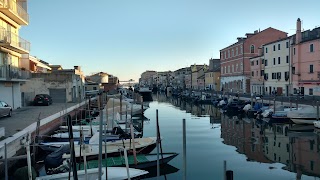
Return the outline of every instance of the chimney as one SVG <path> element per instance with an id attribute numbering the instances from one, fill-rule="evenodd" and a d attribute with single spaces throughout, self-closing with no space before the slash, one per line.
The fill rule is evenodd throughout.
<path id="1" fill-rule="evenodd" d="M 301 41 L 302 36 L 301 31 L 301 22 L 300 18 L 297 19 L 296 28 L 296 44 L 299 44 Z"/>

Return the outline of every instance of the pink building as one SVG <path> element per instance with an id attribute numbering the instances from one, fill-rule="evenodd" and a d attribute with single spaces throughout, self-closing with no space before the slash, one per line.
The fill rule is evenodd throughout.
<path id="1" fill-rule="evenodd" d="M 261 49 L 262 45 L 279 39 L 285 38 L 287 35 L 287 33 L 270 27 L 262 31 L 256 31 L 253 33 L 247 33 L 245 37 L 236 38 L 239 41 L 231 45 L 220 50 L 221 68 L 221 83 L 223 87 L 227 91 L 234 91 L 245 92 L 250 93 L 250 79 L 251 75 L 250 58 L 253 57 L 258 56 Z"/>
<path id="2" fill-rule="evenodd" d="M 251 92 L 259 94 L 264 94 L 264 78 L 268 78 L 266 77 L 264 77 L 264 62 L 263 55 L 259 56 L 258 56 L 250 58 L 251 72 L 250 85 L 251 83 Z"/>
<path id="3" fill-rule="evenodd" d="M 296 34 L 291 41 L 293 41 L 291 50 L 292 64 L 292 85 L 294 94 L 300 93 L 306 95 L 320 95 L 320 87 L 319 89 L 320 81 L 320 28 L 316 28 L 312 30 L 307 30 L 301 33 L 301 22 L 298 18 L 297 23 Z"/>

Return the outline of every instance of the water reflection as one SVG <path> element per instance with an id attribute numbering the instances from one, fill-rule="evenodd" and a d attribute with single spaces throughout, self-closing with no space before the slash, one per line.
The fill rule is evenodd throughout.
<path id="1" fill-rule="evenodd" d="M 320 130 L 316 130 L 313 126 L 303 126 L 288 124 L 278 124 L 268 125 L 263 122 L 256 120 L 242 117 L 237 114 L 221 114 L 219 110 L 210 105 L 197 105 L 183 101 L 178 98 L 168 97 L 162 95 L 155 98 L 160 102 L 170 103 L 180 110 L 183 110 L 195 116 L 210 116 L 210 125 L 221 123 L 221 136 L 224 144 L 236 147 L 237 152 L 246 156 L 248 162 L 259 162 L 269 164 L 269 169 L 273 169 L 276 165 L 273 163 L 280 163 L 284 165 L 281 169 L 295 173 L 296 179 L 303 179 L 308 176 L 320 177 Z"/>

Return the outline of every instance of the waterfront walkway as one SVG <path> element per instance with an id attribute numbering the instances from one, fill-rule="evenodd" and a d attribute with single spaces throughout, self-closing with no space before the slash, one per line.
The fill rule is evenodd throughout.
<path id="1" fill-rule="evenodd" d="M 40 119 L 43 119 L 54 114 L 72 106 L 76 105 L 78 103 L 53 103 L 52 105 L 48 106 L 29 106 L 18 109 L 13 110 L 13 112 L 12 117 L 6 117 L 0 118 L 0 127 L 5 127 L 5 137 L 9 137 L 22 130 L 38 120 L 39 115 L 40 113 Z"/>

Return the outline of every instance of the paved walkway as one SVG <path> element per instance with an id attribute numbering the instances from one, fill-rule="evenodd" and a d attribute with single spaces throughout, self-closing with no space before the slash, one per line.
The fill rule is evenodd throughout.
<path id="1" fill-rule="evenodd" d="M 31 124 L 37 121 L 40 113 L 40 119 L 42 119 L 54 114 L 67 108 L 65 106 L 70 107 L 77 104 L 78 103 L 53 103 L 52 105 L 48 106 L 29 106 L 14 110 L 13 113 L 12 117 L 6 117 L 0 118 L 0 127 L 5 127 L 5 136 L 8 137 L 22 130 Z"/>

